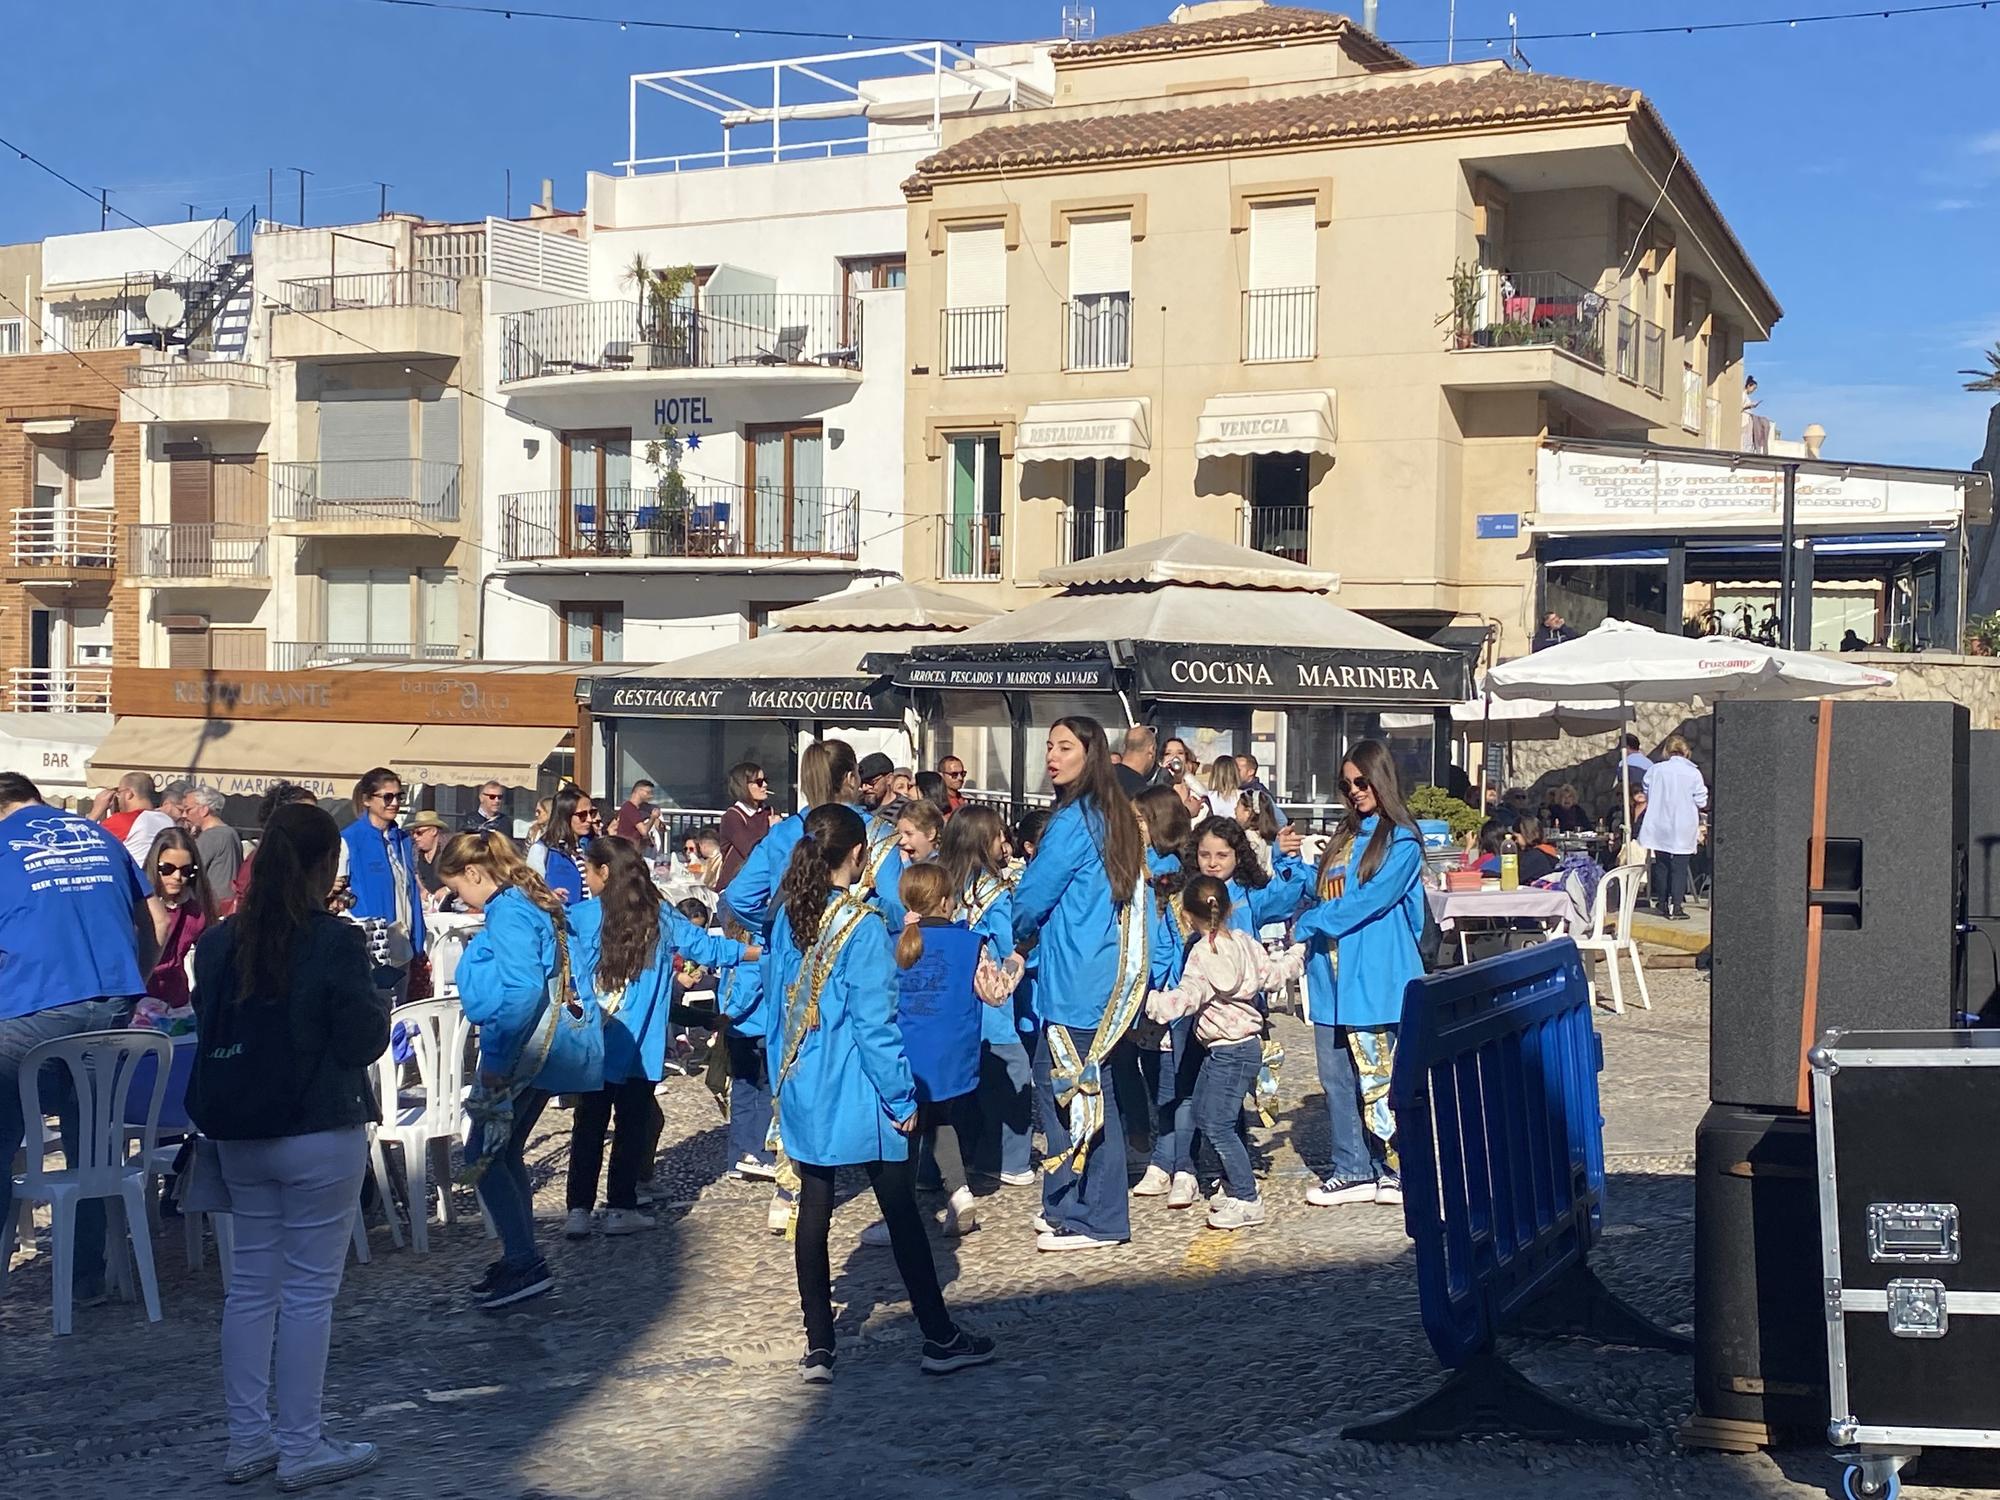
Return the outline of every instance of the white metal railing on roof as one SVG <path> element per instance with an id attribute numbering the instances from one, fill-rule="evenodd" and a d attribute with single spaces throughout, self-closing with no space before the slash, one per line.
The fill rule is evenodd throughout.
<path id="1" fill-rule="evenodd" d="M 940 143 L 944 115 L 970 92 L 975 99 L 987 92 L 1004 96 L 1011 111 L 1024 101 L 1045 105 L 1053 100 L 1011 68 L 996 66 L 941 40 L 789 58 L 630 75 L 628 87 L 628 155 L 618 164 L 629 177 L 646 168 L 675 171 L 698 166 L 770 163 L 807 156 L 858 154 L 889 145 L 896 149 L 924 149 Z M 642 89 L 657 93 L 716 116 L 723 127 L 722 151 L 641 157 L 639 146 L 639 102 Z M 882 83 L 929 80 L 929 129 L 872 139 L 865 125 L 870 105 L 881 103 Z M 807 123 L 857 117 L 865 122 L 860 134 L 784 142 L 782 128 L 786 122 Z M 878 59 L 916 65 L 916 71 L 881 79 L 847 80 L 834 75 L 839 66 Z M 744 126 L 769 128 L 768 143 L 737 145 L 731 132 Z M 908 95 L 909 103 L 920 108 L 925 101 L 920 93 Z M 757 79 L 754 89 L 736 79 Z"/>

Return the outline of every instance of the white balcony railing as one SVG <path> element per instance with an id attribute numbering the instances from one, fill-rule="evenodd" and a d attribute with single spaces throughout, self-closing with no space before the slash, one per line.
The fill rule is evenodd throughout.
<path id="1" fill-rule="evenodd" d="M 457 643 L 280 641 L 271 645 L 272 668 L 279 671 L 294 671 L 357 662 L 449 661 L 459 659 L 462 654 Z"/>
<path id="2" fill-rule="evenodd" d="M 125 382 L 128 388 L 150 388 L 221 383 L 268 386 L 268 367 L 235 360 L 204 360 L 134 365 L 127 370 Z"/>
<path id="3" fill-rule="evenodd" d="M 7 708 L 16 712 L 109 712 L 111 670 L 107 667 L 78 667 L 44 668 L 12 668 L 8 682 Z"/>
<path id="4" fill-rule="evenodd" d="M 261 528 L 224 523 L 164 523 L 133 526 L 128 533 L 127 570 L 136 577 L 152 580 L 239 578 L 251 581 L 268 578 L 267 535 Z"/>
<path id="5" fill-rule="evenodd" d="M 116 515 L 110 508 L 44 507 L 19 507 L 12 512 L 12 560 L 18 566 L 79 567 L 111 568 L 115 561 Z"/>

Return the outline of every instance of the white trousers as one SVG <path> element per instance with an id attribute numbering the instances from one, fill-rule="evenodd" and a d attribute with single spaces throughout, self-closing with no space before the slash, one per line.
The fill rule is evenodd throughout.
<path id="1" fill-rule="evenodd" d="M 221 1331 L 223 1379 L 232 1443 L 239 1447 L 260 1446 L 269 1432 L 285 1459 L 302 1459 L 313 1451 L 321 1436 L 321 1405 L 334 1299 L 340 1286 L 366 1160 L 366 1129 L 357 1127 L 266 1140 L 218 1142 L 222 1173 L 230 1189 L 235 1223 L 235 1248 Z M 274 1348 L 276 1359 L 276 1421 L 269 1413 Z"/>

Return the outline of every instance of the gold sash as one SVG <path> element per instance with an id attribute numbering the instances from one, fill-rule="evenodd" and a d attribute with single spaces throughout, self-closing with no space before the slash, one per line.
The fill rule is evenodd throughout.
<path id="1" fill-rule="evenodd" d="M 1084 1171 L 1093 1137 L 1104 1127 L 1104 1059 L 1137 1018 L 1143 1005 L 1149 975 L 1147 887 L 1143 875 L 1123 907 L 1119 920 L 1119 955 L 1113 990 L 1086 1054 L 1081 1054 L 1065 1026 L 1050 1022 L 1046 1032 L 1051 1055 L 1052 1084 L 1058 1106 L 1067 1109 L 1071 1146 L 1067 1152 L 1050 1156 L 1043 1164 L 1048 1171 L 1066 1163 L 1077 1173 Z"/>

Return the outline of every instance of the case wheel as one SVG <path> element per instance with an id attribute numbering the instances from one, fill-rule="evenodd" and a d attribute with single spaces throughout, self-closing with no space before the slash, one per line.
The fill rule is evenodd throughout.
<path id="1" fill-rule="evenodd" d="M 1842 1488 L 1847 1500 L 1896 1500 L 1900 1493 L 1900 1481 L 1893 1471 L 1879 1478 L 1872 1474 L 1862 1465 L 1856 1464 L 1846 1467 L 1842 1479 Z"/>

